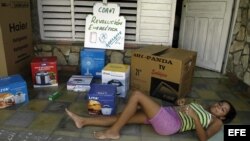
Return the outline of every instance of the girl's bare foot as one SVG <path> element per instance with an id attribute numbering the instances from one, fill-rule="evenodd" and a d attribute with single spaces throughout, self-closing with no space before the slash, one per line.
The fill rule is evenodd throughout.
<path id="1" fill-rule="evenodd" d="M 65 110 L 68 116 L 74 121 L 77 128 L 82 128 L 84 125 L 84 118 L 81 117 L 71 112 L 66 108 L 65 109 Z"/>
<path id="2" fill-rule="evenodd" d="M 115 133 L 112 133 L 108 131 L 97 131 L 99 132 L 94 132 L 94 137 L 97 139 L 102 139 L 100 140 L 109 139 L 113 139 L 113 140 L 121 138 L 120 137 L 120 135 Z"/>

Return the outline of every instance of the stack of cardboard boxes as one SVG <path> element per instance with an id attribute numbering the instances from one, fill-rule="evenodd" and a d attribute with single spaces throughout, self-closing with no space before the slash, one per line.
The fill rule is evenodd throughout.
<path id="1" fill-rule="evenodd" d="M 30 0 L 17 0 L 13 1 L 9 0 L 0 0 L 0 18 L 1 16 L 0 25 L 0 62 L 1 66 L 0 73 L 0 108 L 3 108 L 17 104 L 29 102 L 27 89 L 26 82 L 23 78 L 23 76 L 28 76 L 30 69 L 26 69 L 30 67 L 30 62 L 33 56 L 32 35 L 30 11 Z"/>

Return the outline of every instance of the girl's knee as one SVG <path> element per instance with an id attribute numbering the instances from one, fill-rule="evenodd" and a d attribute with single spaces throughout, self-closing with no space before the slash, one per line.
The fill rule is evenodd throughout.
<path id="1" fill-rule="evenodd" d="M 134 90 L 133 93 L 133 95 L 139 95 L 143 93 L 139 90 Z"/>
<path id="2" fill-rule="evenodd" d="M 139 98 L 147 96 L 145 94 L 139 90 L 135 90 L 132 95 L 134 97 L 139 97 Z"/>

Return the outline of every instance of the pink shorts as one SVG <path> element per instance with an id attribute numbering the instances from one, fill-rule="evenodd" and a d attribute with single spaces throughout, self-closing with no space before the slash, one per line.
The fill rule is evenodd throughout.
<path id="1" fill-rule="evenodd" d="M 152 118 L 145 122 L 147 124 L 151 124 L 156 132 L 161 135 L 170 135 L 175 133 L 179 131 L 181 127 L 181 122 L 180 118 L 178 114 L 173 107 L 169 106 L 167 107 L 161 107 L 158 113 Z"/>

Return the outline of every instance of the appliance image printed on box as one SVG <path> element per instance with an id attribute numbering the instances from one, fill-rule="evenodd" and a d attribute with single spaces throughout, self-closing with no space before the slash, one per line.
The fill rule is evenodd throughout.
<path id="1" fill-rule="evenodd" d="M 91 87 L 90 91 L 88 93 L 88 103 L 87 105 L 88 109 L 88 113 L 91 115 L 112 115 L 116 113 L 116 88 L 114 85 L 108 84 L 92 84 Z"/>
<path id="2" fill-rule="evenodd" d="M 27 86 L 26 82 L 24 80 L 21 75 L 17 74 L 16 75 L 12 75 L 4 77 L 0 77 L 0 109 L 3 108 L 5 108 L 16 104 L 25 103 L 29 101 Z"/>
<path id="3" fill-rule="evenodd" d="M 71 90 L 77 92 L 81 92 L 88 91 L 90 90 L 90 86 L 92 82 L 93 78 L 93 76 L 88 76 L 76 75 L 72 75 L 68 81 L 67 84 L 67 90 Z"/>
<path id="4" fill-rule="evenodd" d="M 117 87 L 117 91 L 116 95 L 123 98 L 127 98 L 126 97 L 129 90 L 130 74 L 130 65 L 122 64 L 113 63 L 109 63 L 103 68 L 102 73 L 102 83 L 105 84 L 111 84 Z"/>
<path id="5" fill-rule="evenodd" d="M 176 101 L 178 97 L 178 92 L 179 84 L 174 83 L 167 81 L 162 80 L 157 78 L 152 77 L 151 80 L 150 95 L 157 98 L 170 102 L 172 102 L 172 103 Z"/>
<path id="6" fill-rule="evenodd" d="M 38 87 L 58 86 L 58 80 L 57 63 L 57 57 L 53 56 L 49 56 L 51 57 L 35 57 L 32 59 L 31 66 L 32 77 L 33 85 L 35 88 Z"/>
<path id="7" fill-rule="evenodd" d="M 93 76 L 95 78 L 101 78 L 101 72 L 105 64 L 105 50 L 101 49 L 91 49 L 85 48 L 81 50 L 80 55 L 81 74 L 81 75 L 88 76 Z"/>

